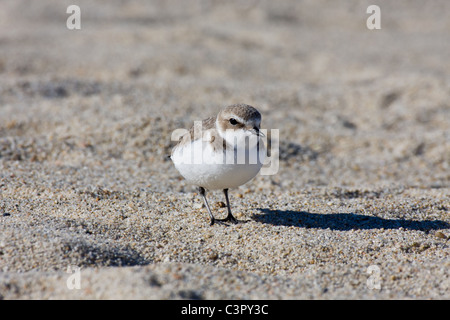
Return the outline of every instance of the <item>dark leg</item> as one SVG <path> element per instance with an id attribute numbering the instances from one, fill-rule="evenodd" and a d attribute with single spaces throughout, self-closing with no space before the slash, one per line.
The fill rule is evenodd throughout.
<path id="1" fill-rule="evenodd" d="M 238 224 L 238 220 L 232 215 L 230 205 L 228 194 L 228 189 L 224 189 L 223 191 L 226 199 L 226 202 L 228 213 L 227 217 L 221 221 L 229 221 L 236 224 L 237 222 Z"/>
<path id="2" fill-rule="evenodd" d="M 207 209 L 210 216 L 211 222 L 210 220 L 210 225 L 213 225 L 215 221 L 215 219 L 211 212 L 208 202 L 207 202 L 205 189 L 203 187 L 199 187 L 199 192 L 201 196 L 202 196 Z"/>

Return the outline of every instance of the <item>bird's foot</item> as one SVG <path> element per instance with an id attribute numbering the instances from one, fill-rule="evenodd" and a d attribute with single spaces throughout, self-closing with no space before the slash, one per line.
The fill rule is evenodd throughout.
<path id="1" fill-rule="evenodd" d="M 222 219 L 215 219 L 217 218 L 212 219 L 210 224 L 211 226 L 215 224 L 215 223 L 228 226 L 229 225 L 228 223 L 234 224 L 238 224 L 248 222 L 246 221 L 242 221 L 237 219 L 233 216 L 232 215 L 228 215 L 226 218 Z"/>

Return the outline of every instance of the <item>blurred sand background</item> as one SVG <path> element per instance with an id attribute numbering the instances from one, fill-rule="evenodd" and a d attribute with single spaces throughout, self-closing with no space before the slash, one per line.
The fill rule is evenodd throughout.
<path id="1" fill-rule="evenodd" d="M 73 1 L 0 1 L 0 299 L 131 299 L 373 299 L 450 299 L 450 19 L 450 1 L 360 1 L 75 1 L 81 7 L 81 30 L 66 29 L 67 8 Z M 275 176 L 259 176 L 230 194 L 234 213 L 247 224 L 209 227 L 207 212 L 194 188 L 185 183 L 170 162 L 171 134 L 175 128 L 189 128 L 194 121 L 215 114 L 219 108 L 238 102 L 250 104 L 262 111 L 264 128 L 280 129 L 280 169 Z M 381 30 L 366 29 L 367 9 L 372 3 L 381 6 Z M 226 214 L 221 193 L 208 193 L 216 215 Z M 80 289 L 68 289 L 69 269 L 80 268 Z"/>

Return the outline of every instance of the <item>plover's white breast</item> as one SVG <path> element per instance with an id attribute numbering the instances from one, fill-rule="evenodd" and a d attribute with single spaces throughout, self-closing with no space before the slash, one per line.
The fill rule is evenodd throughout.
<path id="1" fill-rule="evenodd" d="M 212 190 L 234 188 L 244 184 L 256 176 L 262 166 L 265 154 L 264 149 L 264 145 L 262 141 L 251 148 L 247 148 L 238 150 L 215 150 L 211 142 L 198 139 L 175 149 L 171 157 L 175 166 L 180 173 L 189 183 Z M 259 159 L 257 154 L 260 150 Z"/>

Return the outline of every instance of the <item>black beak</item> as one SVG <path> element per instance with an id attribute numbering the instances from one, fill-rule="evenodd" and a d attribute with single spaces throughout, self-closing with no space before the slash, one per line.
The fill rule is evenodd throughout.
<path id="1" fill-rule="evenodd" d="M 262 132 L 261 133 L 259 128 L 255 126 L 255 128 L 254 126 L 252 131 L 253 131 L 256 135 L 262 137 L 260 136 L 264 137 L 264 135 Z"/>

